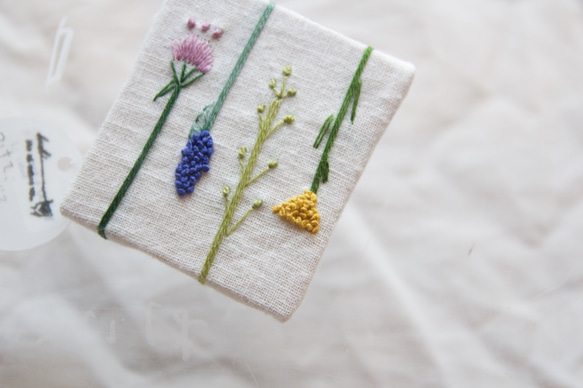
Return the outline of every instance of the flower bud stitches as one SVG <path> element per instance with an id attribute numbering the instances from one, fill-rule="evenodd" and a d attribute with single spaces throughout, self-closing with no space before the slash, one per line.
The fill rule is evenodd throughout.
<path id="1" fill-rule="evenodd" d="M 264 202 L 260 199 L 256 199 L 253 204 L 252 207 L 252 209 L 257 209 L 261 207 L 263 203 Z"/>
<path id="2" fill-rule="evenodd" d="M 223 30 L 219 28 L 214 31 L 213 30 L 212 37 L 214 39 L 220 39 L 222 36 L 224 32 Z"/>
<path id="3" fill-rule="evenodd" d="M 243 146 L 244 147 L 240 147 L 238 151 L 238 155 L 239 159 L 244 159 L 245 156 L 247 151 L 247 148 Z"/>

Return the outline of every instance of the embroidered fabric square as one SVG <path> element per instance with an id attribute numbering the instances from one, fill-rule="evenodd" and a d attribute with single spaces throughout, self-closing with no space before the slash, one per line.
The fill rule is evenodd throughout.
<path id="1" fill-rule="evenodd" d="M 371 153 L 406 94 L 413 77 L 413 66 L 339 35 L 274 4 L 253 0 L 233 2 L 210 0 L 167 0 L 158 14 L 138 56 L 135 67 L 107 117 L 60 211 L 106 238 L 140 249 L 211 287 L 283 321 L 288 320 L 300 304 L 337 221 Z"/>

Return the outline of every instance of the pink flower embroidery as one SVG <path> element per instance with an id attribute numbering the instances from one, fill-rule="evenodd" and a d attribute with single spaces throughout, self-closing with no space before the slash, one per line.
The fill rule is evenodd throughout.
<path id="1" fill-rule="evenodd" d="M 176 41 L 172 43 L 173 60 L 182 60 L 196 67 L 200 72 L 205 73 L 209 72 L 211 70 L 214 59 L 213 54 L 208 41 L 193 34 L 190 34 L 181 41 Z"/>

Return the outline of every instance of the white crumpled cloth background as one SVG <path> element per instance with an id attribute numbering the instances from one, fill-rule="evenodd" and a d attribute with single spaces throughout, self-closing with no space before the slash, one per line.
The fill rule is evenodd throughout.
<path id="1" fill-rule="evenodd" d="M 9 387 L 400 387 L 583 387 L 583 122 L 583 3 L 573 0 L 500 1 L 476 0 L 376 0 L 344 1 L 322 0 L 283 0 L 278 3 L 335 30 L 416 65 L 417 75 L 409 94 L 375 152 L 338 225 L 301 308 L 285 324 L 227 298 L 146 255 L 101 239 L 98 235 L 73 224 L 52 243 L 21 253 L 0 252 L 0 387 Z M 160 4 L 159 0 L 26 0 L 0 0 L 0 117 L 28 117 L 43 120 L 67 133 L 85 153 L 129 72 L 150 23 Z M 55 32 L 63 15 L 75 33 L 62 81 L 44 87 Z"/>

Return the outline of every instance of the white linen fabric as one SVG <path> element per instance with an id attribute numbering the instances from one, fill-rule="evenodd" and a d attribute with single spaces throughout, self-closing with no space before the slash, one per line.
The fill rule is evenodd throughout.
<path id="1" fill-rule="evenodd" d="M 415 64 L 417 71 L 411 89 L 367 165 L 335 229 L 301 306 L 285 324 L 220 294 L 142 252 L 103 240 L 93 231 L 72 223 L 60 237 L 41 247 L 20 253 L 0 252 L 0 387 L 19 388 L 135 387 L 146 388 L 218 387 L 453 388 L 580 388 L 582 380 L 583 274 L 583 135 L 583 75 L 583 9 L 579 0 L 498 1 L 484 0 L 282 0 L 277 2 L 331 29 Z M 31 116 L 62 129 L 85 154 L 133 66 L 139 48 L 162 1 L 158 0 L 0 0 L 0 117 Z M 62 17 L 75 34 L 62 80 L 44 88 L 55 32 Z M 260 80 L 279 76 L 279 66 Z M 250 101 L 248 115 L 259 101 Z"/>
<path id="2" fill-rule="evenodd" d="M 276 122 L 293 113 L 296 122 L 278 129 L 264 144 L 253 177 L 265 168 L 270 160 L 277 159 L 280 165 L 247 188 L 233 220 L 233 225 L 250 208 L 256 198 L 263 200 L 265 206 L 253 212 L 220 246 L 206 284 L 284 321 L 290 318 L 301 302 L 336 222 L 377 142 L 407 92 L 413 76 L 413 66 L 374 51 L 361 78 L 363 83 L 355 122 L 351 124 L 349 114 L 341 127 L 330 155 L 330 179 L 319 190 L 318 208 L 321 218 L 319 234 L 310 234 L 283 220 L 270 209 L 309 188 L 324 148 L 314 149 L 313 144 L 326 117 L 338 112 L 366 47 L 323 28 L 281 7 L 275 7 L 211 130 L 215 150 L 210 163 L 211 170 L 197 183 L 194 194 L 180 198 L 176 193 L 174 172 L 193 120 L 204 107 L 216 100 L 267 3 L 262 1 L 168 0 L 159 13 L 138 57 L 129 79 L 111 110 L 61 210 L 63 214 L 88 227 L 95 230 L 141 151 L 168 98 L 152 99 L 172 78 L 170 45 L 187 35 L 186 21 L 190 16 L 226 30 L 221 39 L 213 42 L 214 68 L 193 85 L 185 88 L 139 172 L 105 230 L 108 238 L 142 250 L 194 277 L 198 277 L 225 212 L 222 189 L 227 184 L 235 191 L 240 175 L 237 149 L 246 145 L 250 153 L 258 132 L 257 105 L 270 103 L 274 96 L 268 85 L 271 78 L 281 81 L 283 68 L 290 65 L 293 70 L 287 86 L 298 90 L 297 96 L 284 99 Z"/>

